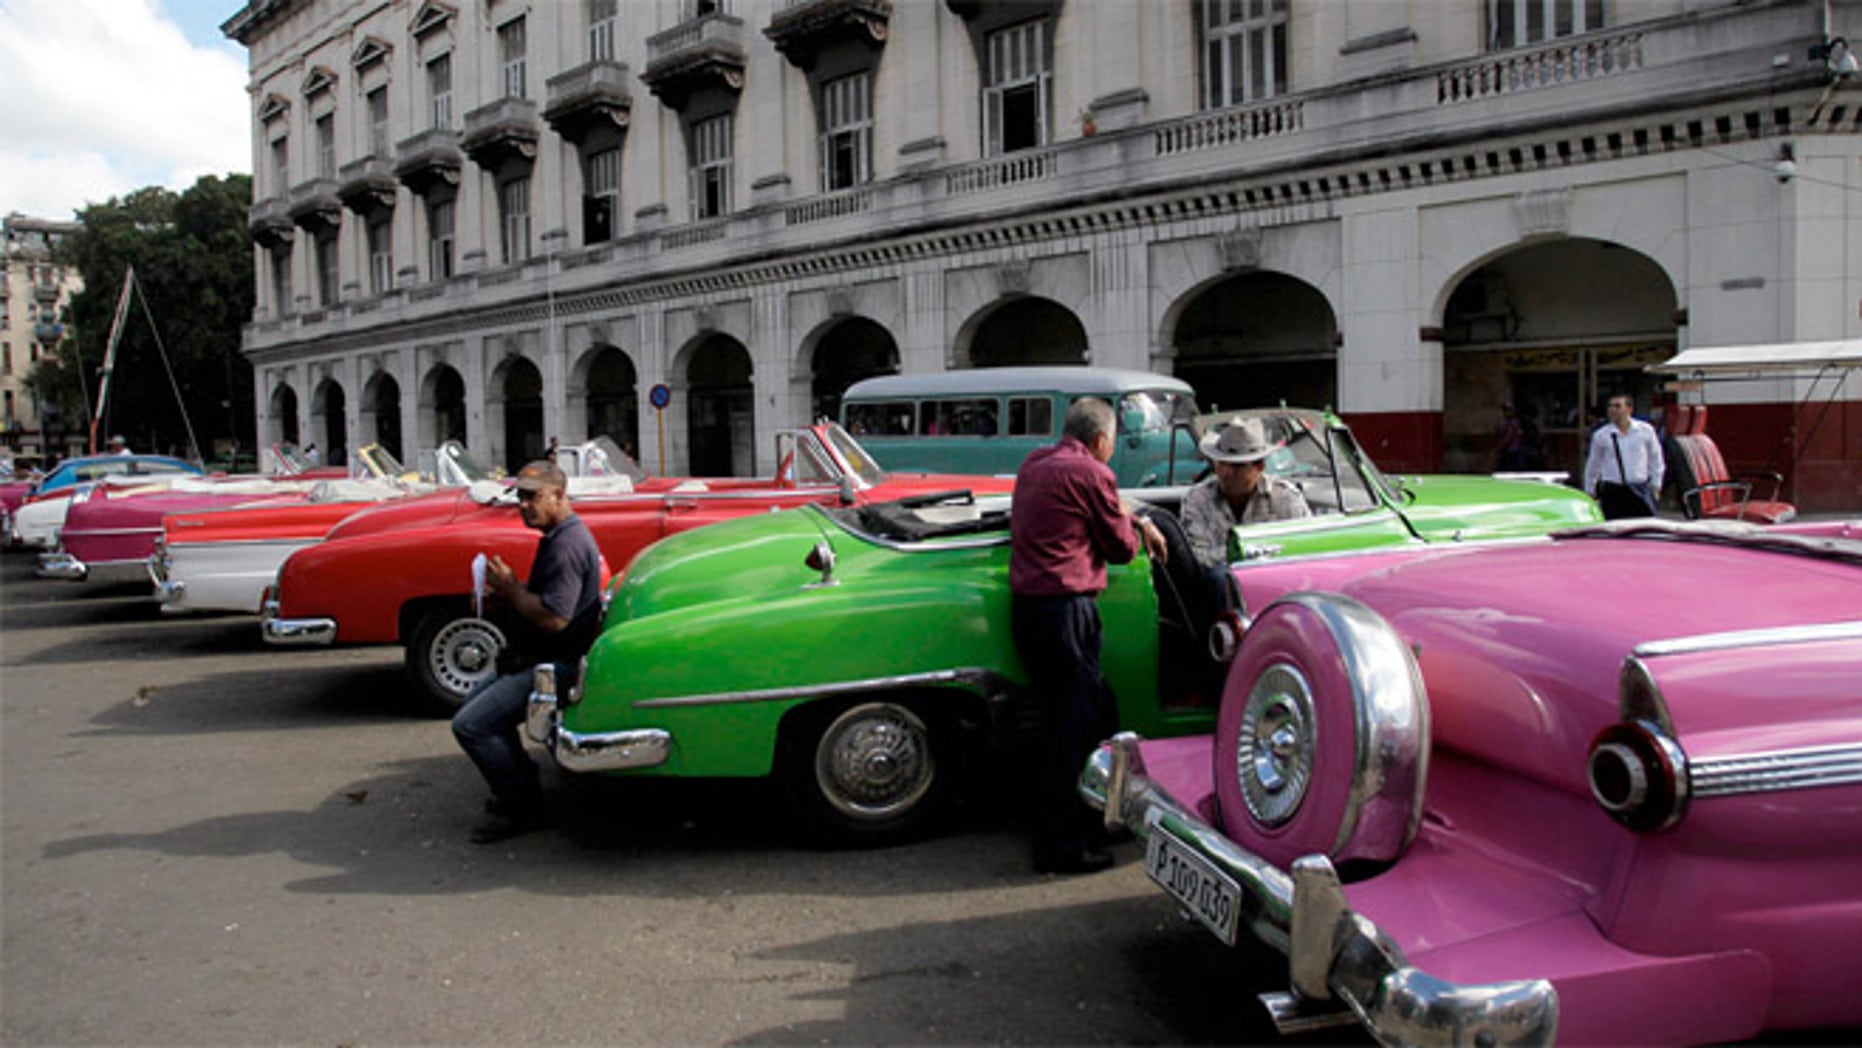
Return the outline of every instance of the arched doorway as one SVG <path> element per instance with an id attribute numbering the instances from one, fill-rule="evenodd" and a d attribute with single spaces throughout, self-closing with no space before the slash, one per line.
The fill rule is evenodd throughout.
<path id="1" fill-rule="evenodd" d="M 542 377 L 536 365 L 524 357 L 511 357 L 501 364 L 493 377 L 493 385 L 502 391 L 501 402 L 491 406 L 502 411 L 501 430 L 505 464 L 508 471 L 515 473 L 526 463 L 542 457 L 546 445 L 543 427 Z"/>
<path id="2" fill-rule="evenodd" d="M 342 385 L 333 379 L 326 379 L 318 385 L 313 400 L 313 432 L 320 435 L 313 440 L 319 446 L 323 461 L 331 465 L 343 465 L 346 461 L 345 451 L 348 438 L 346 412 L 346 395 Z"/>
<path id="3" fill-rule="evenodd" d="M 838 322 L 822 333 L 813 350 L 810 407 L 811 419 L 838 419 L 841 395 L 855 382 L 874 376 L 896 374 L 899 370 L 899 355 L 896 340 L 883 326 L 867 318 L 849 317 Z"/>
<path id="4" fill-rule="evenodd" d="M 273 391 L 269 400 L 268 413 L 268 434 L 270 443 L 283 443 L 296 444 L 299 438 L 297 394 L 289 384 L 280 384 Z"/>
<path id="5" fill-rule="evenodd" d="M 1049 299 L 1033 297 L 1020 297 L 1007 300 L 979 319 L 967 338 L 967 358 L 971 367 L 1030 365 L 1082 365 L 1088 362 L 1089 344 L 1085 328 L 1077 317 L 1065 307 Z"/>
<path id="6" fill-rule="evenodd" d="M 400 389 L 394 377 L 386 372 L 376 372 L 365 385 L 359 409 L 359 441 L 378 443 L 397 459 L 404 461 L 401 434 Z"/>
<path id="7" fill-rule="evenodd" d="M 619 348 L 608 346 L 596 351 L 589 361 L 583 385 L 586 399 L 586 438 L 607 435 L 629 453 L 637 456 L 639 445 L 639 426 L 637 373 L 633 362 Z"/>
<path id="8" fill-rule="evenodd" d="M 755 427 L 751 359 L 745 347 L 735 339 L 723 334 L 711 334 L 690 351 L 685 373 L 689 398 L 688 429 L 691 473 L 696 476 L 754 476 L 757 469 L 754 451 Z"/>
<path id="9" fill-rule="evenodd" d="M 1336 404 L 1337 323 L 1331 306 L 1318 289 L 1294 277 L 1272 272 L 1252 272 L 1226 277 L 1202 287 L 1182 309 L 1170 341 L 1176 352 L 1174 374 L 1192 385 L 1204 410 L 1236 409 L 1277 404 L 1319 408 Z"/>
<path id="10" fill-rule="evenodd" d="M 467 435 L 464 380 L 458 371 L 449 365 L 439 364 L 429 372 L 422 384 L 420 400 L 420 443 L 423 448 L 436 448 L 448 439 L 467 444 Z"/>
<path id="11" fill-rule="evenodd" d="M 1495 443 L 1505 406 L 1512 405 L 1525 436 L 1526 456 L 1511 456 L 1508 467 L 1565 470 L 1581 475 L 1593 421 L 1602 420 L 1604 402 L 1617 392 L 1633 395 L 1639 413 L 1646 413 L 1659 397 L 1659 380 L 1643 368 L 1672 356 L 1677 346 L 1675 314 L 1678 299 L 1672 281 L 1653 259 L 1618 244 L 1585 238 L 1567 238 L 1516 246 L 1475 266 L 1448 289 L 1442 316 L 1444 359 L 1444 469 L 1455 472 L 1488 472 L 1501 466 Z"/>

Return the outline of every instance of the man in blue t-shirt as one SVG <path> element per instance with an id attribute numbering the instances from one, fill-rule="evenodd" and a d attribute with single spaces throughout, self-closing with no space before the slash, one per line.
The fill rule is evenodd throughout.
<path id="1" fill-rule="evenodd" d="M 474 843 L 491 844 L 542 827 L 546 814 L 536 766 L 526 752 L 518 731 L 525 717 L 535 664 L 556 662 L 559 674 L 574 668 L 599 628 L 602 564 L 600 553 L 585 523 L 574 513 L 566 491 L 566 476 L 553 462 L 537 461 L 522 467 L 514 483 L 524 524 L 543 533 L 527 585 L 499 556 L 489 559 L 486 575 L 486 593 L 504 603 L 518 617 L 499 665 L 504 672 L 475 690 L 451 722 L 454 736 L 485 778 L 494 795 L 485 808 L 490 819 L 473 830 Z"/>

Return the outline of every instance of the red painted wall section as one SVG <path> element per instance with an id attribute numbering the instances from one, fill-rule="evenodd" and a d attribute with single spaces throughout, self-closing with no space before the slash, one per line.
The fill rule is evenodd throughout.
<path id="1" fill-rule="evenodd" d="M 1420 473 L 1439 472 L 1443 460 L 1445 439 L 1441 412 L 1405 411 L 1401 412 L 1365 412 L 1341 413 L 1359 443 L 1379 469 L 1391 473 Z"/>
<path id="2" fill-rule="evenodd" d="M 1862 401 L 1816 401 L 1804 404 L 1710 404 L 1706 431 L 1720 448 L 1730 473 L 1778 472 L 1786 478 L 1782 498 L 1795 504 L 1805 513 L 1862 513 Z M 1755 489 L 1755 496 L 1765 494 L 1766 488 Z"/>

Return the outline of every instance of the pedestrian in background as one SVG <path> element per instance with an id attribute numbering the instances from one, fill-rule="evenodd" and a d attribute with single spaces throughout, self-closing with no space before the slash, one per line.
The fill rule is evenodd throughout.
<path id="1" fill-rule="evenodd" d="M 1608 401 L 1606 423 L 1593 432 L 1586 464 L 1584 482 L 1586 492 L 1597 500 L 1607 520 L 1653 516 L 1656 512 L 1656 493 L 1661 490 L 1665 467 L 1660 441 L 1653 427 L 1633 416 L 1633 400 L 1628 394 L 1615 394 Z"/>
<path id="2" fill-rule="evenodd" d="M 1149 519 L 1138 517 L 1119 498 L 1115 475 L 1107 465 L 1115 447 L 1115 415 L 1109 403 L 1084 397 L 1068 410 L 1059 442 L 1031 452 L 1020 466 L 1011 505 L 1012 636 L 1040 710 L 1040 732 L 1031 855 L 1036 872 L 1085 873 L 1110 867 L 1103 826 L 1076 793 L 1075 783 L 1094 746 L 1118 730 L 1117 705 L 1100 669 L 1101 625 L 1095 598 L 1107 585 L 1106 565 L 1131 562 L 1142 542 L 1160 562 L 1166 557 L 1164 536 Z"/>

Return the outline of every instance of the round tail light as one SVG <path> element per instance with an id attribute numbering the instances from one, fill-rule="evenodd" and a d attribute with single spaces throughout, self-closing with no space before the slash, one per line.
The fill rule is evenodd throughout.
<path id="1" fill-rule="evenodd" d="M 1606 812 L 1629 828 L 1642 833 L 1667 829 L 1678 823 L 1685 812 L 1688 796 L 1687 760 L 1678 743 L 1650 722 L 1637 720 L 1614 724 L 1599 733 L 1590 746 L 1587 776 L 1593 797 Z"/>

